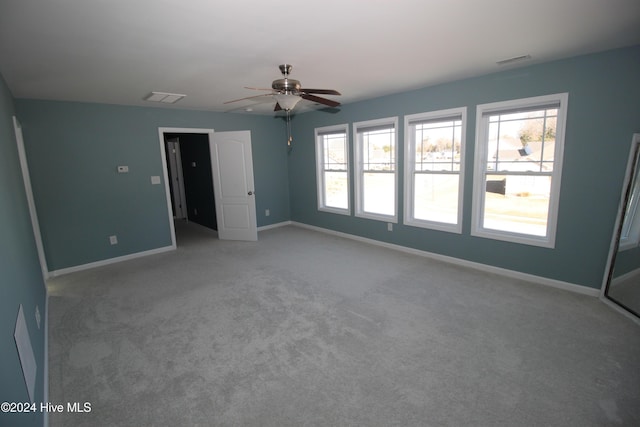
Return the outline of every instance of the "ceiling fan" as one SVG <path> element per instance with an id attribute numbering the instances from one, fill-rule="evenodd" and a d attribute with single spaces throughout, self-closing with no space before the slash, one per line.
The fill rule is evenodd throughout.
<path id="1" fill-rule="evenodd" d="M 338 91 L 331 89 L 314 89 L 302 88 L 299 80 L 289 78 L 293 66 L 289 64 L 281 64 L 279 68 L 284 78 L 277 79 L 272 82 L 271 89 L 244 87 L 247 89 L 269 91 L 270 93 L 247 97 L 225 102 L 226 104 L 248 99 L 271 96 L 276 100 L 274 111 L 278 111 L 283 110 L 287 112 L 291 111 L 300 100 L 303 99 L 313 102 L 331 107 L 337 107 L 341 103 L 325 98 L 313 94 L 334 95 L 341 95 Z"/>

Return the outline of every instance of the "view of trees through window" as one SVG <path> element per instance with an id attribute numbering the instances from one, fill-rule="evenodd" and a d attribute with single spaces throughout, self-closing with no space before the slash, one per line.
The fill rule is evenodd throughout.
<path id="1" fill-rule="evenodd" d="M 390 222 L 398 222 L 398 189 L 403 196 L 403 220 L 406 225 L 457 233 L 463 232 L 464 171 L 473 170 L 473 199 L 471 221 L 471 235 L 553 248 L 555 240 L 564 138 L 564 128 L 568 93 L 556 94 L 477 105 L 476 117 L 475 163 L 473 167 L 465 166 L 467 107 L 462 107 L 405 115 L 404 164 L 402 186 L 398 188 L 397 139 L 398 116 L 353 123 L 354 185 L 350 185 L 348 124 L 316 128 L 316 143 L 319 210 L 350 215 L 350 200 L 355 201 L 355 216 Z M 353 200 L 350 193 L 352 187 L 354 191 Z"/>
<path id="2" fill-rule="evenodd" d="M 484 210 L 483 228 L 540 236 L 546 236 L 551 192 L 552 174 L 554 166 L 555 140 L 558 112 L 558 108 L 547 108 L 531 111 L 490 115 L 488 129 Z"/>
<path id="3" fill-rule="evenodd" d="M 363 181 L 363 212 L 385 215 L 395 215 L 395 160 L 396 156 L 395 149 L 395 128 L 390 126 L 379 129 L 364 130 L 358 133 L 362 143 Z"/>
<path id="4" fill-rule="evenodd" d="M 413 219 L 452 224 L 458 223 L 459 173 L 461 169 L 461 144 L 462 120 L 445 119 L 441 120 L 410 124 L 410 130 L 415 142 L 415 147 L 413 177 Z"/>

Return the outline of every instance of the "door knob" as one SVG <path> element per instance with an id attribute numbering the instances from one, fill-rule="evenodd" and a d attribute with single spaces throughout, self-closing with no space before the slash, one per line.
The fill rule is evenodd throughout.
<path id="1" fill-rule="evenodd" d="M 250 194 L 250 196 L 254 194 L 254 192 L 253 191 L 249 191 L 248 194 L 249 196 Z"/>

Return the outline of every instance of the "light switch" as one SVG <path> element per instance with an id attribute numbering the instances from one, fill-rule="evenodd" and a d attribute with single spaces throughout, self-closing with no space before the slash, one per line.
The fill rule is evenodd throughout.
<path id="1" fill-rule="evenodd" d="M 128 173 L 129 171 L 129 170 L 128 166 L 124 165 L 126 166 L 118 166 L 117 169 L 118 173 Z"/>
<path id="2" fill-rule="evenodd" d="M 157 185 L 161 183 L 161 181 L 160 176 L 151 176 L 151 184 L 153 185 Z"/>

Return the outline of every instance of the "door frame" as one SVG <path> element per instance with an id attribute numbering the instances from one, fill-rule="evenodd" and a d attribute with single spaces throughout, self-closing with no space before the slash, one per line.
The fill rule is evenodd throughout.
<path id="1" fill-rule="evenodd" d="M 192 128 L 158 127 L 160 146 L 161 160 L 163 171 L 163 175 L 166 199 L 167 201 L 167 212 L 169 221 L 171 238 L 172 243 L 171 245 L 173 249 L 177 248 L 175 229 L 173 218 L 172 202 L 169 185 L 170 185 L 165 148 L 165 144 L 164 133 L 171 133 L 196 134 L 207 134 L 210 142 L 213 140 L 214 129 Z M 216 196 L 214 193 L 214 199 Z"/>

